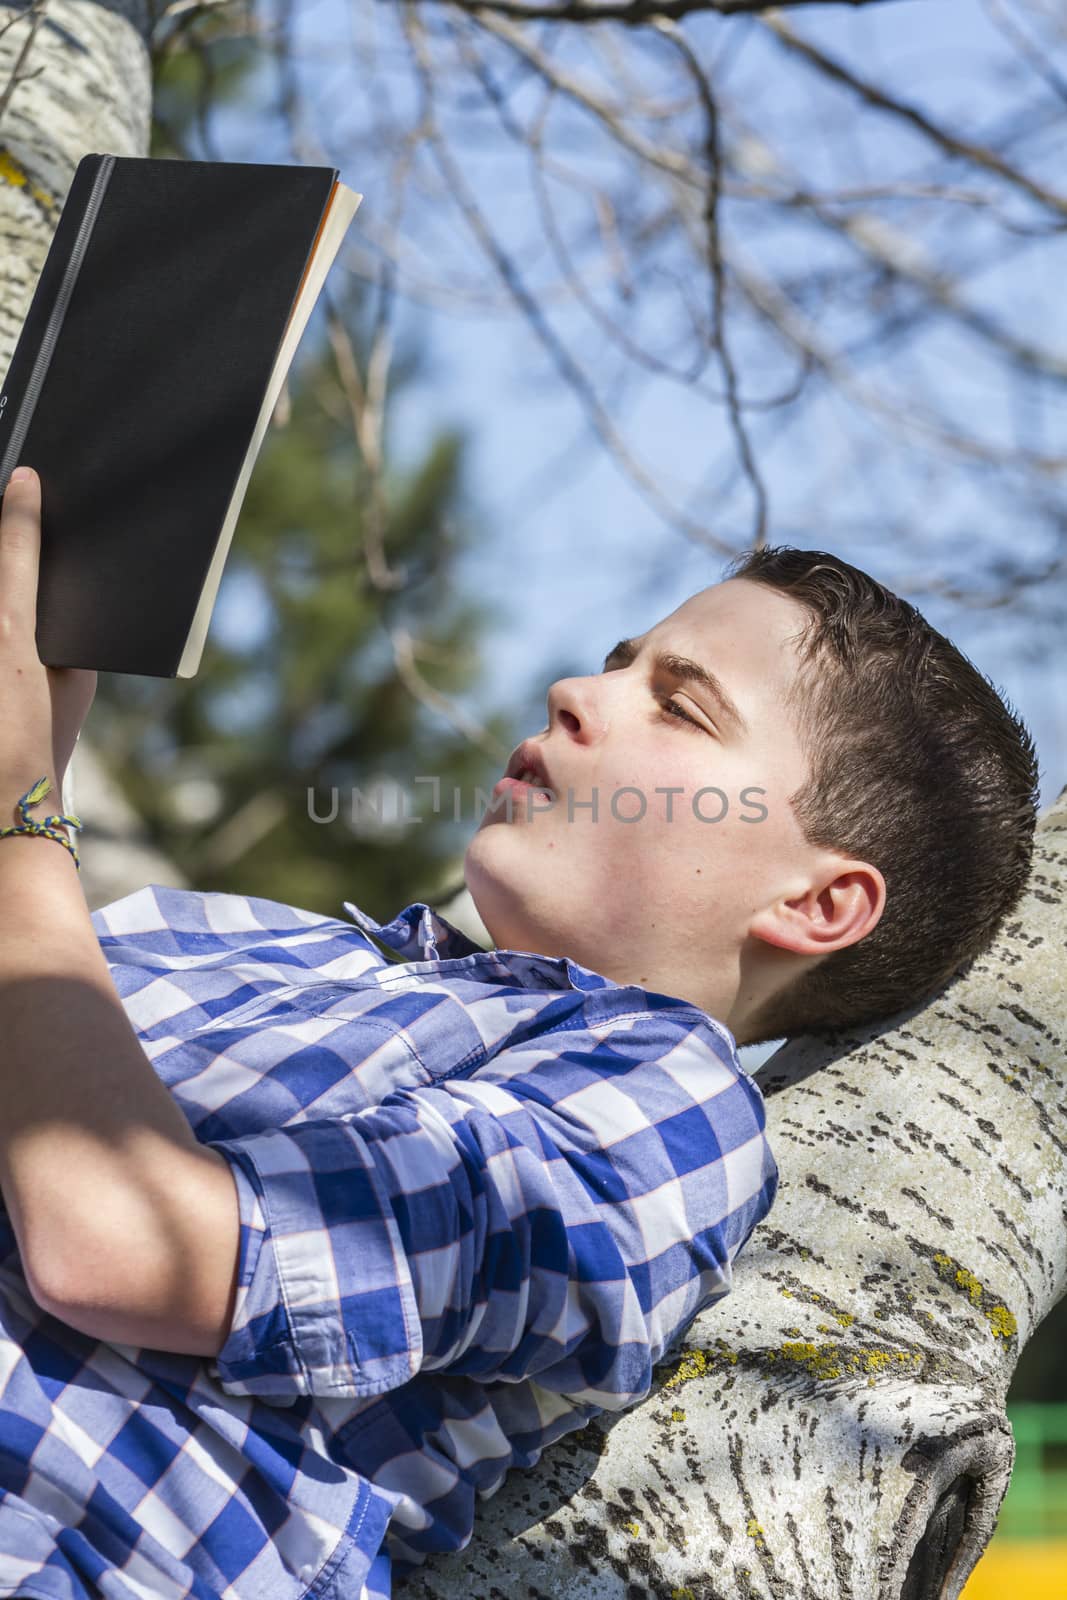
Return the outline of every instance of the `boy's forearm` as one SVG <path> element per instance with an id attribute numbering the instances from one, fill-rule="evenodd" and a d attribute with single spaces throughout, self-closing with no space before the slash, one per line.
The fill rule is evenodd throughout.
<path id="1" fill-rule="evenodd" d="M 124 1011 L 93 928 L 73 857 L 56 842 L 33 836 L 0 840 L 0 1180 L 31 1290 L 45 1308 L 115 1305 L 118 1318 L 96 1336 L 120 1339 L 146 1330 L 123 1320 L 121 1275 L 148 1296 L 146 1303 L 166 1305 L 168 1291 L 152 1277 L 184 1270 L 195 1280 L 198 1249 L 196 1207 L 189 1202 L 199 1183 L 232 1182 L 218 1153 L 199 1146 L 183 1114 L 155 1073 Z"/>

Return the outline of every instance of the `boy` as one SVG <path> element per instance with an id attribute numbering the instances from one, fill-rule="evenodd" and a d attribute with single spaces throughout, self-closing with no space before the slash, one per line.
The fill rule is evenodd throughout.
<path id="1" fill-rule="evenodd" d="M 58 817 L 49 837 L 0 840 L 0 1013 L 4 1028 L 0 1184 L 0 1594 L 63 1600 L 92 1596 L 337 1598 L 388 1594 L 392 1571 L 469 1539 L 476 1501 L 561 1434 L 649 1392 L 654 1364 L 697 1312 L 730 1289 L 731 1263 L 772 1202 L 777 1179 L 758 1092 L 734 1046 L 825 1023 L 859 1022 L 921 999 L 987 945 L 1024 886 L 1036 812 L 1036 770 L 1030 737 L 981 676 L 911 608 L 832 555 L 784 549 L 752 552 L 721 582 L 609 655 L 601 672 L 552 685 L 546 730 L 518 747 L 467 852 L 467 883 L 497 948 L 484 952 L 418 903 L 383 927 L 346 903 L 356 925 L 247 897 L 145 889 L 89 917 Z M 33 646 L 40 494 L 33 478 L 8 488 L 0 524 L 0 672 L 12 693 L 0 729 L 0 779 L 12 799 L 48 770 L 59 785 L 92 690 L 91 675 L 45 671 Z"/>

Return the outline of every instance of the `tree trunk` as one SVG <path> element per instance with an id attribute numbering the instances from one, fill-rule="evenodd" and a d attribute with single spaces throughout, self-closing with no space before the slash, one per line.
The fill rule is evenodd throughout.
<path id="1" fill-rule="evenodd" d="M 548 1450 L 536 1470 L 514 1474 L 480 1513 L 475 1538 L 465 1553 L 431 1561 L 402 1588 L 406 1600 L 552 1596 L 575 1600 L 749 1600 L 955 1600 L 991 1535 L 1010 1476 L 1014 1448 L 1003 1404 L 1019 1351 L 1063 1291 L 1067 1274 L 1064 901 L 1067 887 L 1067 787 L 1041 820 L 1029 892 L 994 948 L 931 1003 L 874 1028 L 808 1036 L 784 1046 L 760 1072 L 782 1184 L 776 1204 L 739 1259 L 733 1293 L 697 1318 L 646 1402 L 618 1419 L 602 1418 Z"/>
<path id="2" fill-rule="evenodd" d="M 151 106 L 151 74 L 147 44 L 148 18 L 144 0 L 113 0 L 106 5 L 77 0 L 45 0 L 42 6 L 0 4 L 0 241 L 0 370 L 7 366 L 76 165 L 84 154 L 97 151 L 125 155 L 145 155 L 148 149 Z"/>
<path id="3" fill-rule="evenodd" d="M 149 147 L 152 89 L 148 44 L 149 22 L 146 0 L 110 0 L 107 5 L 78 0 L 47 0 L 36 6 L 2 4 L 0 0 L 0 375 L 7 368 L 76 165 L 84 154 L 146 155 Z M 142 839 L 139 821 L 109 778 L 104 763 L 89 746 L 90 733 L 77 751 L 64 790 L 65 809 L 83 808 L 86 827 L 80 838 L 84 886 L 90 906 L 101 905 L 151 881 L 181 885 L 183 877 Z M 86 374 L 86 425 L 92 425 L 92 381 Z"/>

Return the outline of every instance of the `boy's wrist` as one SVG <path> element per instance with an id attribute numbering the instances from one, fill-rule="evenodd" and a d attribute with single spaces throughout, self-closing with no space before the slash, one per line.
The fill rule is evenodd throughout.
<path id="1" fill-rule="evenodd" d="M 0 894 L 7 896 L 14 881 L 24 872 L 37 873 L 42 871 L 40 849 L 42 840 L 59 848 L 72 859 L 76 869 L 80 863 L 77 848 L 77 833 L 81 822 L 73 811 L 64 807 L 64 779 L 56 777 L 54 768 L 47 767 L 28 781 L 23 774 L 0 777 L 0 850 L 5 852 L 0 858 Z M 23 843 L 16 846 L 12 841 L 33 840 L 36 848 L 30 854 Z M 17 848 L 21 865 L 16 869 L 10 855 Z"/>

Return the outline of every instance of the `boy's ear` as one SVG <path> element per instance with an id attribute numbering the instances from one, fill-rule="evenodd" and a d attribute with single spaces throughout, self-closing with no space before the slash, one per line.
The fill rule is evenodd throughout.
<path id="1" fill-rule="evenodd" d="M 869 863 L 838 857 L 821 881 L 813 883 L 803 892 L 791 898 L 784 898 L 757 912 L 749 926 L 749 933 L 765 943 L 806 956 L 824 956 L 859 941 L 872 931 L 880 919 L 886 901 L 886 886 L 881 872 Z"/>

